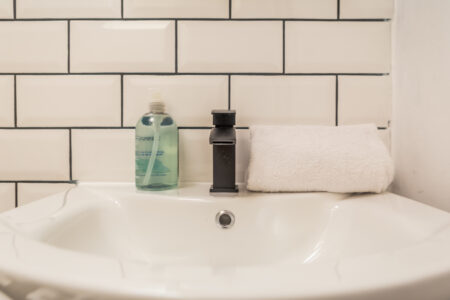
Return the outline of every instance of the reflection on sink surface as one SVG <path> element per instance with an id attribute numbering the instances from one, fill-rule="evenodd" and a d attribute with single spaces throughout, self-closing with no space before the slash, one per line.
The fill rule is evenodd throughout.
<path id="1" fill-rule="evenodd" d="M 210 196 L 208 184 L 186 184 L 177 190 L 153 193 L 137 193 L 132 184 L 82 184 L 64 193 L 50 197 L 0 215 L 0 289 L 15 299 L 25 299 L 29 293 L 43 288 L 57 294 L 56 299 L 74 299 L 80 295 L 93 299 L 367 299 L 402 297 L 410 299 L 450 299 L 450 214 L 390 193 L 353 195 L 322 193 L 297 193 L 267 194 L 242 192 L 234 196 Z M 215 215 L 222 210 L 230 211 L 236 216 L 232 228 L 224 229 L 216 225 Z"/>

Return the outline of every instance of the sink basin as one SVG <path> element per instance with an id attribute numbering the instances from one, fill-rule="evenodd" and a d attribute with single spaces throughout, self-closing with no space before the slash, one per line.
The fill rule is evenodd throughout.
<path id="1" fill-rule="evenodd" d="M 148 193 L 137 192 L 132 184 L 82 184 L 63 193 L 48 197 L 0 215 L 0 290 L 13 300 L 32 299 L 278 299 L 450 299 L 450 214 L 391 193 L 377 194 L 286 193 L 275 194 L 251 193 L 242 188 L 238 195 L 209 195 L 209 184 L 184 184 L 177 190 Z M 216 214 L 224 209 L 234 214 L 235 224 L 226 230 L 216 224 Z"/>

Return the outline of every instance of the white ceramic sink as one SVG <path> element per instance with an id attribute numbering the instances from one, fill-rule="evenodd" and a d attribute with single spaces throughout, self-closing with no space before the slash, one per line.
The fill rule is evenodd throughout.
<path id="1" fill-rule="evenodd" d="M 450 299 L 450 214 L 390 193 L 354 195 L 322 193 L 282 194 L 268 194 L 243 192 L 235 196 L 211 196 L 208 184 L 186 184 L 177 190 L 152 193 L 136 192 L 133 184 L 81 184 L 65 193 L 49 197 L 0 215 L 0 289 L 13 300 L 61 299 L 315 299 Z M 216 213 L 222 210 L 231 211 L 235 216 L 235 225 L 227 229 L 220 228 L 215 221 Z"/>

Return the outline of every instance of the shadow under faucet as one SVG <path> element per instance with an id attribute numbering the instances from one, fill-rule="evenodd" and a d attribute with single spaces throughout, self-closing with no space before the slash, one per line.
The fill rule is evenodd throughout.
<path id="1" fill-rule="evenodd" d="M 235 182 L 236 139 L 235 120 L 236 111 L 232 110 L 212 110 L 213 120 L 213 125 L 216 125 L 211 131 L 209 141 L 213 146 L 213 183 L 210 189 L 210 192 L 229 192 L 234 193 L 238 192 L 238 187 Z"/>

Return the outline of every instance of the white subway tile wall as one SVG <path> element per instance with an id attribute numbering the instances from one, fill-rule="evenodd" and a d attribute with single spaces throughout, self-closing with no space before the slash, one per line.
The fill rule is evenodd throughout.
<path id="1" fill-rule="evenodd" d="M 0 129 L 0 181 L 23 180 L 69 180 L 69 130 L 36 130 L 20 129 L 16 130 Z"/>
<path id="2" fill-rule="evenodd" d="M 70 26 L 70 71 L 75 72 L 173 72 L 175 68 L 175 52 L 174 21 L 124 21 L 115 20 L 111 21 L 71 21 Z"/>
<path id="3" fill-rule="evenodd" d="M 333 19 L 337 17 L 337 10 L 338 2 L 335 0 L 233 0 L 232 13 L 233 18 L 277 18 L 281 19 L 300 18 L 329 18 Z"/>
<path id="4" fill-rule="evenodd" d="M 0 127 L 14 127 L 14 76 L 10 75 L 6 75 L 2 76 L 0 74 Z"/>
<path id="5" fill-rule="evenodd" d="M 340 0 L 340 16 L 343 18 L 353 19 L 366 18 L 375 18 L 388 19 L 393 16 L 394 8 L 394 1 L 390 0 Z"/>
<path id="6" fill-rule="evenodd" d="M 17 76 L 16 82 L 18 126 L 29 127 L 55 127 L 88 126 L 121 126 L 121 79 L 119 75 L 97 75 L 87 76 L 77 75 L 57 76 L 53 75 L 35 76 L 23 75 L 25 76 Z"/>
<path id="7" fill-rule="evenodd" d="M 390 31 L 390 22 L 286 22 L 286 72 L 291 73 L 373 73 L 389 73 L 391 60 Z"/>
<path id="8" fill-rule="evenodd" d="M 154 93 L 159 92 L 180 128 L 180 180 L 211 182 L 212 166 L 212 152 L 208 141 L 212 109 L 237 109 L 237 179 L 244 182 L 249 156 L 249 126 L 257 124 L 308 124 L 337 125 L 375 122 L 386 145 L 390 147 L 391 90 L 390 75 L 390 21 L 394 0 L 10 0 L 1 0 L 0 5 L 0 38 L 3 42 L 0 52 L 0 211 L 28 203 L 39 198 L 66 190 L 77 181 L 134 181 L 134 124 L 146 111 Z"/>
<path id="9" fill-rule="evenodd" d="M 231 80 L 231 98 L 233 99 L 231 108 L 236 110 L 238 113 L 236 117 L 238 126 L 260 125 L 295 124 L 335 125 L 335 111 L 336 107 L 335 76 L 233 76 Z"/>
<path id="10" fill-rule="evenodd" d="M 14 208 L 16 207 L 15 198 L 16 200 L 15 191 L 15 183 L 0 183 L 0 213 Z"/>
<path id="11" fill-rule="evenodd" d="M 134 181 L 134 131 L 130 129 L 113 130 L 105 129 L 99 130 L 81 129 L 72 131 L 72 149 L 73 177 L 78 180 L 85 181 Z"/>
<path id="12" fill-rule="evenodd" d="M 16 2 L 17 17 L 20 18 L 116 18 L 121 16 L 121 0 L 15 0 Z"/>
<path id="13" fill-rule="evenodd" d="M 385 129 L 383 130 L 378 130 L 379 135 L 382 140 L 385 144 L 388 149 L 390 150 L 391 148 L 391 129 Z"/>
<path id="14" fill-rule="evenodd" d="M 68 68 L 67 58 L 68 56 L 68 46 L 67 40 L 68 38 L 67 21 L 54 21 L 50 22 L 40 21 L 4 21 L 0 23 L 0 40 L 3 41 L 0 50 L 0 73 L 29 73 L 33 72 L 40 73 L 67 72 Z"/>
<path id="15" fill-rule="evenodd" d="M 236 182 L 245 182 L 247 175 L 247 171 L 250 158 L 250 151 L 249 153 L 250 145 L 250 131 L 245 129 L 237 130 L 237 138 L 239 142 L 236 145 Z"/>
<path id="16" fill-rule="evenodd" d="M 198 72 L 229 73 L 250 72 L 254 73 L 261 72 L 281 72 L 283 68 L 283 30 L 281 21 L 217 21 L 213 22 L 205 21 L 180 21 L 178 25 L 178 60 L 180 72 Z"/>
<path id="17" fill-rule="evenodd" d="M 338 109 L 339 113 L 339 124 L 345 125 L 350 124 L 373 123 L 380 127 L 387 127 L 391 116 L 391 109 L 392 87 L 391 76 L 339 76 L 339 105 Z"/>
<path id="18" fill-rule="evenodd" d="M 208 142 L 210 131 L 205 129 L 200 130 L 181 130 L 179 136 L 179 173 L 181 181 L 189 181 L 206 182 L 211 181 L 212 175 L 212 160 L 211 147 Z"/>
<path id="19" fill-rule="evenodd" d="M 14 10 L 13 6 L 14 0 L 4 0 L 0 1 L 0 19 L 13 19 L 14 15 Z"/>
<path id="20" fill-rule="evenodd" d="M 129 18 L 228 18 L 229 12 L 229 0 L 123 0 L 124 8 L 124 17 Z"/>

